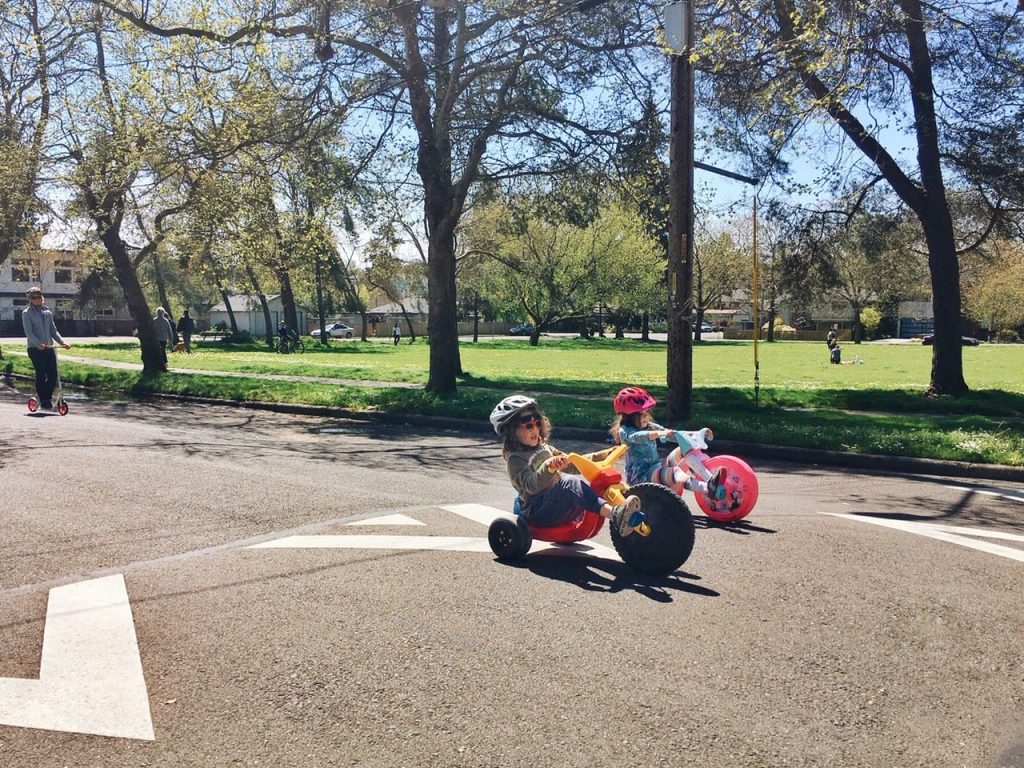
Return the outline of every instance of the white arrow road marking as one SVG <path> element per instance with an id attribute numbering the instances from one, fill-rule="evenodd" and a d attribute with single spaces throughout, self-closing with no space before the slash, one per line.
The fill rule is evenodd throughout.
<path id="1" fill-rule="evenodd" d="M 271 549 L 288 548 L 311 549 L 376 549 L 399 550 L 424 550 L 462 552 L 491 552 L 487 539 L 474 537 L 359 535 L 295 535 L 253 545 L 248 549 Z M 590 541 L 582 542 L 572 545 L 559 545 L 535 540 L 529 554 L 542 552 L 572 556 L 595 556 L 618 560 L 618 555 L 611 549 Z"/>
<path id="2" fill-rule="evenodd" d="M 445 510 L 485 526 L 489 526 L 493 520 L 499 517 L 503 517 L 514 520 L 514 516 L 511 512 L 480 504 L 457 504 L 455 505 L 447 505 L 440 507 Z"/>
<path id="3" fill-rule="evenodd" d="M 354 535 L 296 535 L 259 543 L 247 548 L 252 549 L 301 548 L 306 549 L 369 549 L 422 550 L 468 552 L 491 552 L 487 538 L 438 536 Z M 534 540 L 529 554 L 543 553 L 573 556 L 593 556 L 614 560 L 621 560 L 613 549 L 590 540 L 568 545 L 562 545 Z M 441 507 L 445 510 L 486 526 L 498 517 L 511 517 L 510 513 L 488 506 L 477 504 L 460 504 Z M 356 525 L 403 516 L 395 515 L 352 523 Z"/>
<path id="4" fill-rule="evenodd" d="M 895 520 L 838 513 L 824 513 L 831 516 L 859 521 L 909 532 L 975 549 L 981 551 L 1019 561 L 1024 563 L 1024 550 L 977 540 L 977 538 L 1003 540 L 1024 543 L 1024 535 L 957 526 L 909 521 Z"/>
<path id="5" fill-rule="evenodd" d="M 147 740 L 154 739 L 149 703 L 128 595 L 122 573 L 50 589 L 43 637 L 39 680 L 0 678 L 0 724 L 14 726 Z"/>
<path id="6" fill-rule="evenodd" d="M 375 525 L 388 526 L 422 526 L 427 525 L 420 521 L 402 514 L 393 514 L 347 523 L 344 525 L 351 526 Z"/>

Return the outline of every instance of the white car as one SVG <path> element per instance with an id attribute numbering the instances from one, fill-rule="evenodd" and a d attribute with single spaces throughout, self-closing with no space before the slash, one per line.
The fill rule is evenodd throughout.
<path id="1" fill-rule="evenodd" d="M 354 331 L 352 327 L 340 322 L 334 322 L 326 326 L 326 331 L 329 337 L 336 338 L 352 338 Z M 312 331 L 310 335 L 314 338 L 319 338 L 321 333 L 319 328 Z"/>

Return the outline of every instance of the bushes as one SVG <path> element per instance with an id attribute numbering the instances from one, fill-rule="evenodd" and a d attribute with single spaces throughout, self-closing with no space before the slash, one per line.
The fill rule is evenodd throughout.
<path id="1" fill-rule="evenodd" d="M 1021 338 L 1017 331 L 1012 329 L 1002 329 L 995 334 L 991 339 L 996 343 L 1003 343 L 1007 344 L 1012 343 L 1021 343 Z"/>

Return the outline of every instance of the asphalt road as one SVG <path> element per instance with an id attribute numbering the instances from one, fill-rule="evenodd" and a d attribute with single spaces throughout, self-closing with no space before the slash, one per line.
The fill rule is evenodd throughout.
<path id="1" fill-rule="evenodd" d="M 917 476 L 897 476 L 758 461 L 762 498 L 746 523 L 729 529 L 698 523 L 696 548 L 683 569 L 666 578 L 638 578 L 616 559 L 604 530 L 593 553 L 575 557 L 532 555 L 520 566 L 499 565 L 482 543 L 488 507 L 507 509 L 511 499 L 497 443 L 485 436 L 198 406 L 72 401 L 69 416 L 27 415 L 21 395 L 0 390 L 0 753 L 3 768 L 54 766 L 925 766 L 1024 766 L 1024 487 Z M 151 724 L 151 739 L 60 730 L 110 711 L 113 723 Z M 82 584 L 102 586 L 90 608 L 74 601 Z M 121 576 L 130 611 L 117 612 Z M 83 701 L 63 678 L 82 677 Z M 9 724 L 32 715 L 32 727 Z"/>

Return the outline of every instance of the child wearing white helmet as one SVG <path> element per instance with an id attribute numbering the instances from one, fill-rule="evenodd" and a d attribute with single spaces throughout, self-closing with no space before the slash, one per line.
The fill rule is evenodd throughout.
<path id="1" fill-rule="evenodd" d="M 503 456 L 507 462 L 507 472 L 519 498 L 519 511 L 531 525 L 550 527 L 572 522 L 582 514 L 582 510 L 589 510 L 609 519 L 620 510 L 620 535 L 630 535 L 639 521 L 640 499 L 635 496 L 627 496 L 623 505 L 613 506 L 596 494 L 579 475 L 562 473 L 568 466 L 568 456 L 548 442 L 552 425 L 534 399 L 523 395 L 512 395 L 499 401 L 489 417 L 496 433 L 503 438 Z M 608 454 L 607 450 L 589 455 L 594 460 L 599 460 Z"/>
<path id="2" fill-rule="evenodd" d="M 616 441 L 630 446 L 626 456 L 626 480 L 631 484 L 653 482 L 668 486 L 680 495 L 684 489 L 705 494 L 712 499 L 721 499 L 725 496 L 724 467 L 713 474 L 698 463 L 694 468 L 699 476 L 691 476 L 678 466 L 685 459 L 682 452 L 678 447 L 663 459 L 659 456 L 656 440 L 673 438 L 673 430 L 664 427 L 654 421 L 651 411 L 657 402 L 645 389 L 638 387 L 626 387 L 618 392 L 613 403 L 616 415 L 610 433 Z M 708 475 L 704 480 L 700 475 Z"/>

